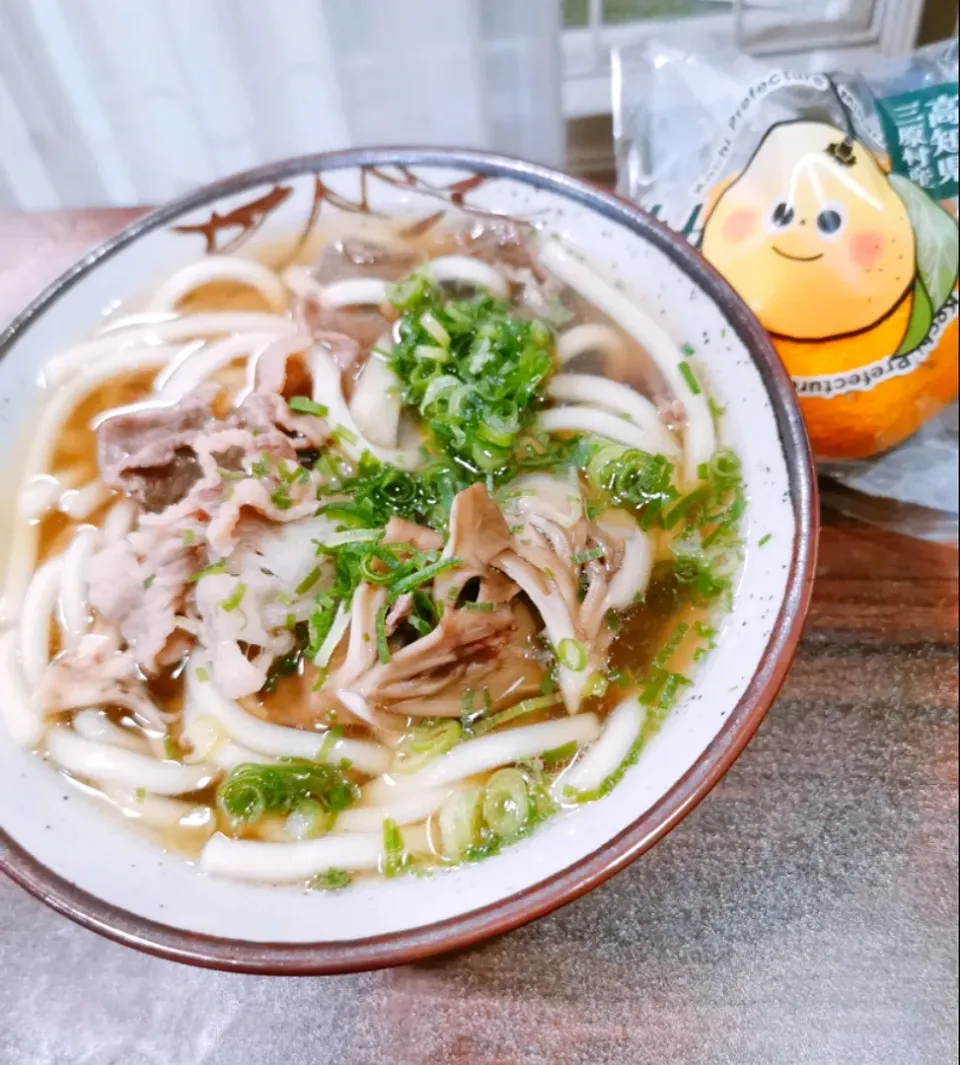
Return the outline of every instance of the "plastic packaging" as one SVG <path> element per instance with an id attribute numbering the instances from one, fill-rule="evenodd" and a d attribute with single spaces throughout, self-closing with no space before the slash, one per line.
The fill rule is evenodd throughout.
<path id="1" fill-rule="evenodd" d="M 619 190 L 687 237 L 730 282 L 757 315 L 794 380 L 820 469 L 851 489 L 923 508 L 924 520 L 902 519 L 899 526 L 920 536 L 955 539 L 957 526 L 958 254 L 957 202 L 958 186 L 957 43 L 951 41 L 902 60 L 874 60 L 857 72 L 813 73 L 774 68 L 739 54 L 700 56 L 678 47 L 649 43 L 622 49 L 614 58 L 615 112 Z"/>

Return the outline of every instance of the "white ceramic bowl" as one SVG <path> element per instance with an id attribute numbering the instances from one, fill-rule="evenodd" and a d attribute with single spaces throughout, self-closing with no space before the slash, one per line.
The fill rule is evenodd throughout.
<path id="1" fill-rule="evenodd" d="M 0 734 L 0 861 L 12 878 L 65 914 L 124 943 L 172 958 L 222 968 L 286 973 L 350 971 L 413 960 L 511 929 L 576 897 L 622 868 L 670 830 L 717 782 L 755 731 L 782 683 L 804 621 L 814 569 L 817 517 L 812 463 L 792 387 L 760 327 L 730 288 L 682 239 L 614 195 L 537 166 L 482 153 L 425 149 L 355 150 L 301 158 L 249 172 L 200 190 L 140 220 L 86 257 L 36 300 L 0 337 L 0 449 L 12 457 L 29 426 L 38 372 L 50 356 L 87 333 L 110 302 L 141 291 L 206 250 L 234 250 L 249 241 L 274 241 L 304 230 L 315 216 L 403 214 L 418 218 L 460 207 L 523 216 L 567 239 L 660 319 L 678 343 L 690 342 L 719 402 L 727 408 L 726 435 L 743 460 L 749 503 L 746 521 L 748 551 L 733 603 L 711 654 L 675 711 L 612 795 L 553 821 L 492 859 L 432 877 L 365 883 L 334 895 L 209 878 L 101 813 L 47 765 Z"/>

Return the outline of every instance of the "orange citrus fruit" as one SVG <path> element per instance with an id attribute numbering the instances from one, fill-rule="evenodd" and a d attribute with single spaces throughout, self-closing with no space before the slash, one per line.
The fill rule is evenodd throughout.
<path id="1" fill-rule="evenodd" d="M 940 290 L 933 306 L 918 262 L 917 197 L 921 197 L 921 223 L 940 209 L 920 189 L 887 173 L 888 168 L 865 146 L 827 123 L 800 119 L 771 126 L 742 172 L 724 180 L 707 196 L 702 253 L 726 277 L 758 317 L 791 375 L 797 380 L 801 406 L 816 456 L 833 459 L 861 459 L 898 445 L 958 395 L 957 316 L 940 322 L 941 334 L 929 353 L 920 352 L 898 367 L 890 358 L 921 347 L 947 296 L 940 273 L 935 277 Z"/>

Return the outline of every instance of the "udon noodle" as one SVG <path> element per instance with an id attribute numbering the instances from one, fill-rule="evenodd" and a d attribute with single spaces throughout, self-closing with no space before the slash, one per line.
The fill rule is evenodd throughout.
<path id="1" fill-rule="evenodd" d="M 512 223 L 468 221 L 412 239 L 386 222 L 374 241 L 349 234 L 277 272 L 267 256 L 209 255 L 162 280 L 140 303 L 111 316 L 93 337 L 51 357 L 42 370 L 42 398 L 19 488 L 0 634 L 0 717 L 16 743 L 32 748 L 101 803 L 216 875 L 338 888 L 357 875 L 437 868 L 493 854 L 547 818 L 610 793 L 674 706 L 729 600 L 740 559 L 739 521 L 746 505 L 737 456 L 717 443 L 720 414 L 696 357 L 571 247 Z"/>

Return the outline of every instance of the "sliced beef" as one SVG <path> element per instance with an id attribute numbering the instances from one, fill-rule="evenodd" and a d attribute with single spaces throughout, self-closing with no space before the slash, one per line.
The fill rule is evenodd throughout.
<path id="1" fill-rule="evenodd" d="M 326 419 L 312 415 L 293 413 L 284 397 L 276 393 L 258 390 L 248 395 L 229 421 L 253 432 L 252 449 L 279 454 L 284 451 L 284 444 L 279 439 L 278 434 L 286 436 L 288 444 L 296 451 L 321 447 L 329 440 L 331 434 Z"/>
<path id="2" fill-rule="evenodd" d="M 346 237 L 325 246 L 311 272 L 322 285 L 347 278 L 374 277 L 392 281 L 401 280 L 415 270 L 423 258 L 408 248 L 393 248 L 371 241 L 355 237 Z"/>
<path id="3" fill-rule="evenodd" d="M 104 420 L 97 429 L 98 461 L 103 481 L 111 487 L 122 490 L 151 512 L 160 511 L 183 498 L 203 474 L 192 446 L 197 437 L 213 417 L 212 404 L 218 390 L 216 385 L 204 385 L 187 394 L 177 404 L 147 407 L 141 410 L 115 415 Z"/>
<path id="4" fill-rule="evenodd" d="M 176 616 L 183 606 L 189 581 L 203 566 L 202 556 L 196 548 L 186 544 L 179 528 L 158 527 L 142 529 L 130 534 L 126 540 L 109 545 L 92 558 L 88 566 L 89 601 L 102 618 L 117 629 L 134 661 L 147 673 L 154 673 L 178 660 L 184 650 L 184 641 L 177 627 Z"/>
<path id="5" fill-rule="evenodd" d="M 456 235 L 457 244 L 463 253 L 474 256 L 492 265 L 523 269 L 536 270 L 535 263 L 529 243 L 533 228 L 528 224 L 506 218 L 478 218 L 470 224 L 459 230 Z"/>
<path id="6" fill-rule="evenodd" d="M 115 706 L 132 712 L 148 723 L 155 723 L 158 718 L 157 708 L 148 692 L 142 675 L 131 653 L 118 651 L 113 643 L 101 635 L 89 634 L 75 648 L 59 654 L 44 673 L 37 696 L 39 706 L 47 713 L 84 709 L 90 707 Z"/>

